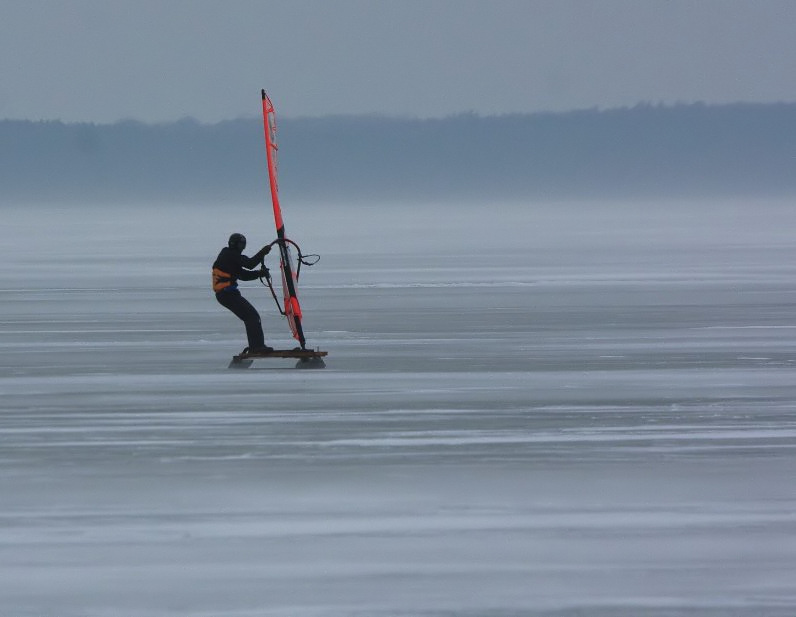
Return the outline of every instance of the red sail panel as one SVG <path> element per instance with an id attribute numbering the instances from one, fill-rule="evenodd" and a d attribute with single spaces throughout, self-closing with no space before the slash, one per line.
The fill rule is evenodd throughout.
<path id="1" fill-rule="evenodd" d="M 277 155 L 278 147 L 276 139 L 276 120 L 274 106 L 264 90 L 262 90 L 263 119 L 270 188 L 280 256 L 280 267 L 282 274 L 282 279 L 284 298 L 284 310 L 293 336 L 300 342 L 302 349 L 306 347 L 301 322 L 302 314 L 296 291 L 298 280 L 290 245 L 286 240 L 284 225 L 278 193 L 277 172 Z"/>
<path id="2" fill-rule="evenodd" d="M 265 138 L 268 170 L 273 209 L 277 232 L 284 231 L 284 227 L 278 193 L 277 170 L 277 156 L 278 146 L 276 140 L 276 123 L 275 110 L 272 103 L 263 89 L 262 92 L 262 100 Z"/>

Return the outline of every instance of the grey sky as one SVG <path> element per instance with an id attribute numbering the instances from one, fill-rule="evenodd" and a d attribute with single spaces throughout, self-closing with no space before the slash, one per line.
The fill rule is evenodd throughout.
<path id="1" fill-rule="evenodd" d="M 262 0 L 0 0 L 0 118 L 109 122 L 128 117 L 154 123 L 191 116 L 205 122 L 258 115 L 260 87 L 268 89 L 281 115 L 294 117 L 344 113 L 376 113 L 435 118 L 467 111 L 490 114 L 634 105 L 639 102 L 674 102 L 796 101 L 796 2 L 785 0 L 559 0 L 544 1 L 474 0 L 287 0 L 279 3 Z"/>

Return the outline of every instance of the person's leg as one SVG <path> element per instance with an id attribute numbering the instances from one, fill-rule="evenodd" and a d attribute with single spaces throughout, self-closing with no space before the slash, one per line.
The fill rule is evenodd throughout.
<path id="1" fill-rule="evenodd" d="M 228 291 L 217 294 L 217 300 L 244 322 L 247 335 L 249 349 L 261 348 L 265 346 L 261 321 L 258 311 L 236 290 L 234 291 Z"/>
<path id="2" fill-rule="evenodd" d="M 256 309 L 246 299 L 241 296 L 241 304 L 246 315 L 243 319 L 247 335 L 249 347 L 252 350 L 265 347 L 264 336 L 260 316 Z"/>

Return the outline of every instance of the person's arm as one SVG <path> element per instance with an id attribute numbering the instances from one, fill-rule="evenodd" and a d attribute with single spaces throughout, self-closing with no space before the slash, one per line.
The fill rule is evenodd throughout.
<path id="1" fill-rule="evenodd" d="M 270 245 L 266 245 L 252 257 L 241 255 L 241 265 L 245 268 L 252 269 L 256 267 L 261 263 L 264 256 L 270 252 Z"/>
<path id="2" fill-rule="evenodd" d="M 265 276 L 265 269 L 257 270 L 241 270 L 239 278 L 241 280 L 248 281 L 255 280 L 264 276 Z"/>

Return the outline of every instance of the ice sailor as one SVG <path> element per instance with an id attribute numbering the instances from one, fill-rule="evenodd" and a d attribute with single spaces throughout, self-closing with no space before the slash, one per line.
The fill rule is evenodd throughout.
<path id="1" fill-rule="evenodd" d="M 246 281 L 258 279 L 267 275 L 269 271 L 262 264 L 263 257 L 270 252 L 270 245 L 265 246 L 253 256 L 249 257 L 243 254 L 246 244 L 246 237 L 239 233 L 234 233 L 229 237 L 228 246 L 221 250 L 212 267 L 212 287 L 218 302 L 233 313 L 244 322 L 249 346 L 243 352 L 255 352 L 272 351 L 272 348 L 265 345 L 261 320 L 259 314 L 252 304 L 244 298 L 238 289 L 237 283 L 238 279 Z"/>

